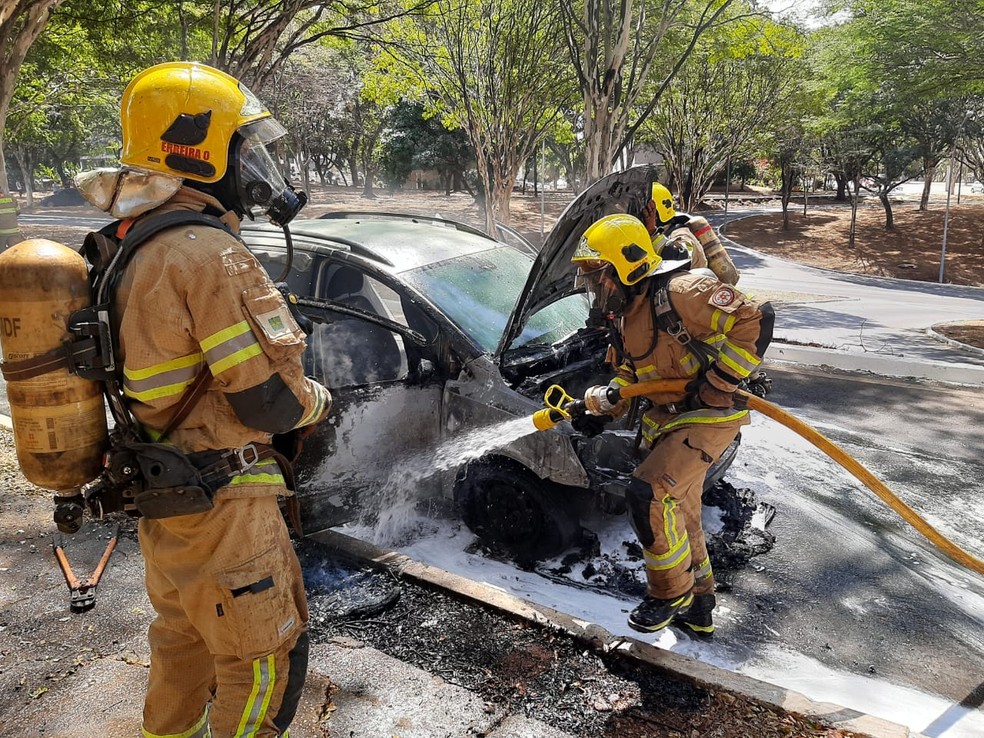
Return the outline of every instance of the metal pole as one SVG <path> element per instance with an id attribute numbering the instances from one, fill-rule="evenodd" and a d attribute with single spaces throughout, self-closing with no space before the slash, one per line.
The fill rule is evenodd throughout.
<path id="1" fill-rule="evenodd" d="M 543 245 L 545 238 L 545 206 L 544 202 L 545 192 L 545 142 L 541 141 L 541 185 L 540 189 L 541 211 L 541 215 L 540 234 L 541 238 L 540 245 Z"/>
<path id="2" fill-rule="evenodd" d="M 943 235 L 942 243 L 941 257 L 938 282 L 942 284 L 944 280 L 946 251 L 947 249 L 948 225 L 950 213 L 950 204 L 953 179 L 953 162 L 952 157 L 949 163 L 947 193 Z"/>
<path id="3" fill-rule="evenodd" d="M 956 204 L 959 205 L 961 197 L 963 174 L 963 162 L 961 161 L 958 175 L 957 194 L 957 199 Z"/>
<path id="4" fill-rule="evenodd" d="M 727 160 L 726 175 L 725 198 L 725 205 L 724 212 L 725 218 L 728 214 L 730 182 L 731 178 L 731 157 L 729 156 Z"/>

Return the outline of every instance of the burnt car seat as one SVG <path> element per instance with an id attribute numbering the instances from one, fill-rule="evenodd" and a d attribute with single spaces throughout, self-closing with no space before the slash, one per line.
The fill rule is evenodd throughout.
<path id="1" fill-rule="evenodd" d="M 399 378 L 402 364 L 402 353 L 395 334 L 383 327 L 355 317 L 337 314 L 331 323 L 318 323 L 310 338 L 313 373 L 330 387 L 365 384 Z M 364 292 L 365 280 L 361 271 L 340 265 L 330 277 L 324 297 L 334 302 L 373 314 L 380 314 Z"/>

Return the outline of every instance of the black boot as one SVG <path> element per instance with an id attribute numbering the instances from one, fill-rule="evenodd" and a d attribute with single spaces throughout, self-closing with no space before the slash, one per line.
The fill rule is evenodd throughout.
<path id="1" fill-rule="evenodd" d="M 692 593 L 688 592 L 675 598 L 665 600 L 647 596 L 642 603 L 631 612 L 628 618 L 628 623 L 633 629 L 643 632 L 655 632 L 669 625 L 677 614 L 685 612 L 691 605 L 694 599 Z"/>
<path id="2" fill-rule="evenodd" d="M 673 615 L 672 624 L 678 627 L 692 637 L 703 639 L 710 639 L 713 635 L 715 628 L 712 617 L 712 613 L 717 601 L 713 593 L 694 595 L 692 605 L 686 611 Z"/>

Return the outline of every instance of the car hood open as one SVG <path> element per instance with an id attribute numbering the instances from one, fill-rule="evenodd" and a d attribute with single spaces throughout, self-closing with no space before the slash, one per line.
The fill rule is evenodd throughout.
<path id="1" fill-rule="evenodd" d="M 597 181 L 575 198 L 564 211 L 545 240 L 534 263 L 526 283 L 510 316 L 495 355 L 500 357 L 522 332 L 531 315 L 550 304 L 573 293 L 576 267 L 571 260 L 581 236 L 590 224 L 607 214 L 620 213 L 639 214 L 650 197 L 651 184 L 657 180 L 657 167 L 646 165 L 611 174 Z"/>

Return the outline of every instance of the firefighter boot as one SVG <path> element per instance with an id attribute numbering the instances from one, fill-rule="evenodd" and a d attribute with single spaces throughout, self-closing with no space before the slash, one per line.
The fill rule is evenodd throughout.
<path id="1" fill-rule="evenodd" d="M 692 593 L 688 592 L 677 597 L 669 599 L 660 599 L 647 596 L 640 605 L 631 612 L 628 618 L 628 623 L 633 629 L 643 632 L 655 632 L 669 625 L 675 616 L 686 612 L 695 599 Z"/>
<path id="2" fill-rule="evenodd" d="M 672 619 L 672 624 L 678 627 L 688 635 L 700 639 L 710 639 L 713 635 L 715 628 L 712 617 L 712 613 L 716 603 L 715 595 L 711 593 L 694 595 L 692 605 L 684 612 L 675 614 Z"/>

